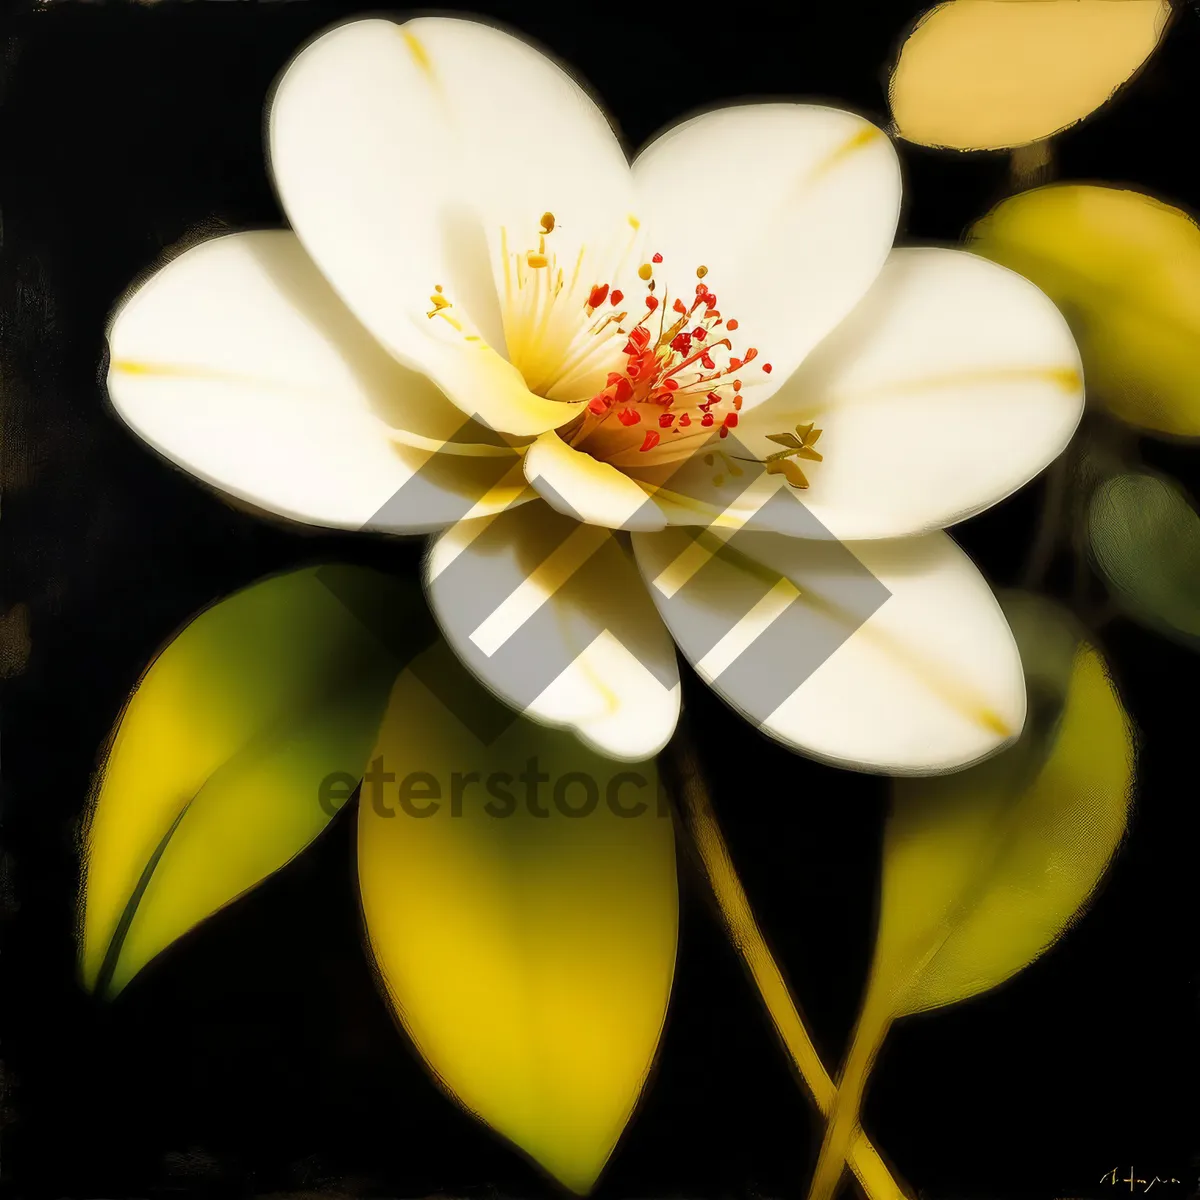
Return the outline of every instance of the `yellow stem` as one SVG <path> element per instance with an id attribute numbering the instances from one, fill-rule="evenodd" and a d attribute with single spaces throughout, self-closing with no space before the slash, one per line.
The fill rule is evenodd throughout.
<path id="1" fill-rule="evenodd" d="M 822 1116 L 828 1117 L 835 1109 L 838 1092 L 823 1065 L 785 981 L 754 916 L 721 833 L 692 753 L 682 747 L 679 733 L 671 744 L 673 764 L 678 770 L 678 790 L 682 813 L 732 943 L 743 959 L 775 1028 Z M 907 1200 L 907 1195 L 864 1133 L 855 1126 L 846 1156 L 867 1200 Z"/>
<path id="2" fill-rule="evenodd" d="M 865 1010 L 856 1028 L 848 1055 L 837 1086 L 835 1101 L 828 1118 L 825 1134 L 807 1200 L 832 1200 L 856 1139 L 863 1137 L 860 1122 L 860 1117 L 866 1083 L 875 1058 L 890 1025 L 890 1019 L 885 1015 L 880 1020 Z"/>

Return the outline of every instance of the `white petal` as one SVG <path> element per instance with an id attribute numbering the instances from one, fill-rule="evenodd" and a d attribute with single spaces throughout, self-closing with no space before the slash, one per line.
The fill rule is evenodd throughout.
<path id="1" fill-rule="evenodd" d="M 811 487 L 798 496 L 817 519 L 841 539 L 900 536 L 942 527 L 986 509 L 1026 483 L 1065 448 L 1083 413 L 1083 380 L 1079 355 L 1065 320 L 1046 296 L 1025 278 L 975 255 L 947 248 L 895 250 L 865 299 L 768 403 L 752 412 L 738 429 L 739 438 L 758 456 L 779 448 L 763 436 L 812 422 L 823 429 L 819 444 L 825 461 L 802 464 Z"/>
<path id="2" fill-rule="evenodd" d="M 697 671 L 727 702 L 773 737 L 812 756 L 857 769 L 902 774 L 952 770 L 989 755 L 1019 735 L 1025 716 L 1025 690 L 1019 655 L 1000 608 L 976 568 L 947 535 L 852 544 L 800 540 L 773 533 L 744 531 L 723 542 L 711 531 L 670 530 L 632 535 L 639 567 L 672 634 Z"/>
<path id="3" fill-rule="evenodd" d="M 393 429 L 438 448 L 468 428 L 460 411 L 423 377 L 401 366 L 372 339 L 337 298 L 289 231 L 263 231 L 219 237 L 188 249 L 135 290 L 117 310 L 110 329 L 109 393 L 119 414 L 144 439 L 178 465 L 221 490 L 273 513 L 331 527 L 424 531 L 515 501 L 524 490 L 498 446 L 482 448 L 483 457 L 437 455 L 396 442 Z"/>
<path id="4" fill-rule="evenodd" d="M 537 502 L 498 516 L 463 522 L 446 531 L 433 546 L 426 567 L 426 585 L 431 605 L 444 634 L 462 661 L 509 706 L 544 723 L 574 729 L 585 743 L 608 757 L 635 762 L 657 753 L 668 741 L 677 720 L 680 694 L 674 647 L 627 554 L 611 531 L 572 520 Z"/>
<path id="5" fill-rule="evenodd" d="M 644 529 L 660 529 L 667 523 L 656 504 L 637 482 L 621 471 L 567 445 L 554 431 L 540 436 L 525 454 L 524 465 L 526 478 L 546 501 L 558 511 L 577 520 L 609 528 Z"/>
<path id="6" fill-rule="evenodd" d="M 527 392 L 521 374 L 508 364 L 495 278 L 503 271 L 497 252 L 501 224 L 511 223 L 510 237 L 534 246 L 543 213 L 555 212 L 562 228 L 553 236 L 578 238 L 602 224 L 607 232 L 628 213 L 629 171 L 605 117 L 561 68 L 521 40 L 474 21 L 429 17 L 401 24 L 375 19 L 352 22 L 323 35 L 298 55 L 284 74 L 270 108 L 270 155 L 276 183 L 289 218 L 313 258 L 366 326 L 401 359 L 428 372 L 464 411 L 496 429 L 531 435 L 565 422 L 571 410 Z M 452 321 L 428 316 L 439 284 Z"/>
<path id="7" fill-rule="evenodd" d="M 733 340 L 733 354 L 754 346 L 759 358 L 744 370 L 746 410 L 776 390 L 805 355 L 848 313 L 874 280 L 893 242 L 902 191 L 898 160 L 890 140 L 879 129 L 851 113 L 816 105 L 776 104 L 731 106 L 691 119 L 659 136 L 634 162 L 633 171 L 647 230 L 647 247 L 664 255 L 659 271 L 673 294 L 693 298 L 696 266 L 708 267 L 705 282 L 716 295 L 723 318 L 740 322 Z M 769 362 L 774 370 L 765 376 L 760 367 Z"/>

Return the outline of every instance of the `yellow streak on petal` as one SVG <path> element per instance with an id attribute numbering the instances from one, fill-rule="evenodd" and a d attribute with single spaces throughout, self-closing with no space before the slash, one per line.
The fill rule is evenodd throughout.
<path id="1" fill-rule="evenodd" d="M 1083 377 L 1077 368 L 1064 366 L 1041 366 L 1037 367 L 1002 367 L 962 370 L 904 380 L 892 380 L 861 390 L 830 395 L 822 402 L 811 407 L 794 409 L 789 415 L 803 421 L 820 419 L 832 409 L 848 403 L 874 400 L 881 397 L 912 394 L 926 390 L 958 388 L 998 383 L 1039 382 L 1052 384 L 1068 394 L 1083 389 Z"/>
<path id="2" fill-rule="evenodd" d="M 432 81 L 434 77 L 434 73 L 431 59 L 424 45 L 418 37 L 407 28 L 401 28 L 400 32 L 411 55 L 418 68 Z"/>
<path id="3" fill-rule="evenodd" d="M 163 363 L 129 359 L 112 359 L 109 372 L 124 375 L 148 377 L 187 379 L 202 381 L 237 382 L 263 386 L 283 386 L 275 382 L 255 378 L 244 374 L 186 364 Z"/>
<path id="4" fill-rule="evenodd" d="M 818 163 L 809 176 L 809 183 L 819 180 L 859 150 L 886 136 L 883 132 L 874 125 L 866 124 L 843 142 Z"/>
<path id="5" fill-rule="evenodd" d="M 902 665 L 929 690 L 962 715 L 1003 738 L 1012 737 L 1018 732 L 994 709 L 982 694 L 968 683 L 958 678 L 943 664 L 935 662 L 904 645 L 897 637 L 872 624 L 871 618 L 862 623 L 857 614 L 810 589 L 800 591 L 802 602 L 839 622 L 855 636 L 865 637 L 880 651 Z M 779 574 L 750 558 L 705 530 L 696 540 L 708 542 L 714 556 L 719 556 L 774 584 Z"/>

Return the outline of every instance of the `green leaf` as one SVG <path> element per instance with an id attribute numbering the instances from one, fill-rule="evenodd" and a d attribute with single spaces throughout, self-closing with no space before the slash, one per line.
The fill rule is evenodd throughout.
<path id="1" fill-rule="evenodd" d="M 1091 554 L 1115 601 L 1134 619 L 1195 649 L 1200 647 L 1200 517 L 1180 488 L 1171 481 L 1148 473 L 1129 473 L 1105 480 L 1094 493 L 1088 510 L 1088 532 Z"/>
<path id="2" fill-rule="evenodd" d="M 419 592 L 370 570 L 322 566 L 267 579 L 221 601 L 194 618 L 151 662 L 119 718 L 97 779 L 86 842 L 81 965 L 86 987 L 115 996 L 152 958 L 191 928 L 284 865 L 320 833 L 360 776 L 406 645 L 432 636 Z M 323 780 L 339 771 L 347 776 L 321 793 Z"/>
<path id="3" fill-rule="evenodd" d="M 893 1019 L 964 1000 L 997 986 L 1036 959 L 1075 921 L 1101 878 L 1124 833 L 1133 787 L 1134 755 L 1131 728 L 1099 653 L 1083 641 L 1069 618 L 1048 601 L 1016 595 L 1005 606 L 1025 664 L 1031 714 L 1018 744 L 984 763 L 954 775 L 894 781 L 892 811 L 885 837 L 879 925 L 871 975 L 810 1196 L 830 1197 L 854 1132 L 871 1064 Z"/>
<path id="4" fill-rule="evenodd" d="M 578 1194 L 591 1191 L 630 1117 L 655 1055 L 671 988 L 679 925 L 671 813 L 660 797 L 655 764 L 614 763 L 585 748 L 573 735 L 517 718 L 485 746 L 473 732 L 489 724 L 478 707 L 493 702 L 440 642 L 398 678 L 359 801 L 359 882 L 365 925 L 387 998 L 438 1082 L 451 1096 Z M 467 728 L 458 717 L 476 709 Z"/>
<path id="5" fill-rule="evenodd" d="M 1200 279 L 1200 229 L 1188 214 L 1144 194 L 1111 186 L 1060 183 L 1024 192 L 1002 202 L 972 227 L 967 247 L 1030 278 L 1060 307 L 1070 324 L 1081 353 L 1090 401 L 1104 406 L 1128 423 L 1153 433 L 1200 437 Z"/>

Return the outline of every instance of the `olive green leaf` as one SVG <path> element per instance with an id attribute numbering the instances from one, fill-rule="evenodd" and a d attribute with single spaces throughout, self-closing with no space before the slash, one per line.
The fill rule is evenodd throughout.
<path id="1" fill-rule="evenodd" d="M 847 1146 L 856 1130 L 863 1091 L 874 1058 L 892 1021 L 899 1017 L 952 1004 L 994 988 L 1036 959 L 1071 925 L 1089 899 L 1123 836 L 1132 794 L 1134 756 L 1131 729 L 1099 652 L 1082 640 L 1069 618 L 1049 602 L 1018 594 L 1005 604 L 1025 664 L 1031 712 L 1021 739 L 1009 750 L 959 774 L 894 781 L 892 812 L 885 837 L 879 923 L 873 965 L 864 1003 L 842 1074 L 811 1196 L 829 1198 L 839 1178 Z"/>
<path id="2" fill-rule="evenodd" d="M 1114 599 L 1130 617 L 1193 648 L 1200 648 L 1200 517 L 1180 488 L 1170 480 L 1148 473 L 1126 473 L 1107 479 L 1094 491 L 1088 511 L 1088 536 L 1091 554 Z"/>
<path id="3" fill-rule="evenodd" d="M 1013 269 L 1037 284 L 1059 307 L 1070 324 L 1080 350 L 1090 402 L 1105 407 L 1128 424 L 1156 434 L 1200 437 L 1200 260 L 1200 228 L 1189 215 L 1145 194 L 1112 186 L 1059 183 L 1023 192 L 1002 202 L 971 228 L 967 248 Z"/>
<path id="4" fill-rule="evenodd" d="M 359 779 L 408 640 L 431 636 L 420 593 L 374 571 L 350 567 L 318 567 L 263 580 L 215 604 L 186 625 L 149 665 L 117 722 L 97 779 L 87 835 L 81 942 L 81 974 L 88 989 L 115 996 L 151 959 L 189 929 L 284 865 L 320 833 Z"/>
<path id="5" fill-rule="evenodd" d="M 386 997 L 439 1084 L 466 1109 L 508 1139 L 571 1190 L 582 1195 L 592 1189 L 634 1109 L 656 1052 L 673 979 L 678 921 L 672 819 L 659 794 L 655 763 L 623 764 L 602 758 L 565 731 L 546 728 L 523 718 L 492 724 L 504 731 L 485 746 L 454 714 L 493 702 L 439 642 L 398 677 L 359 801 L 359 886 L 366 929 Z M 488 724 L 478 713 L 471 728 Z"/>

